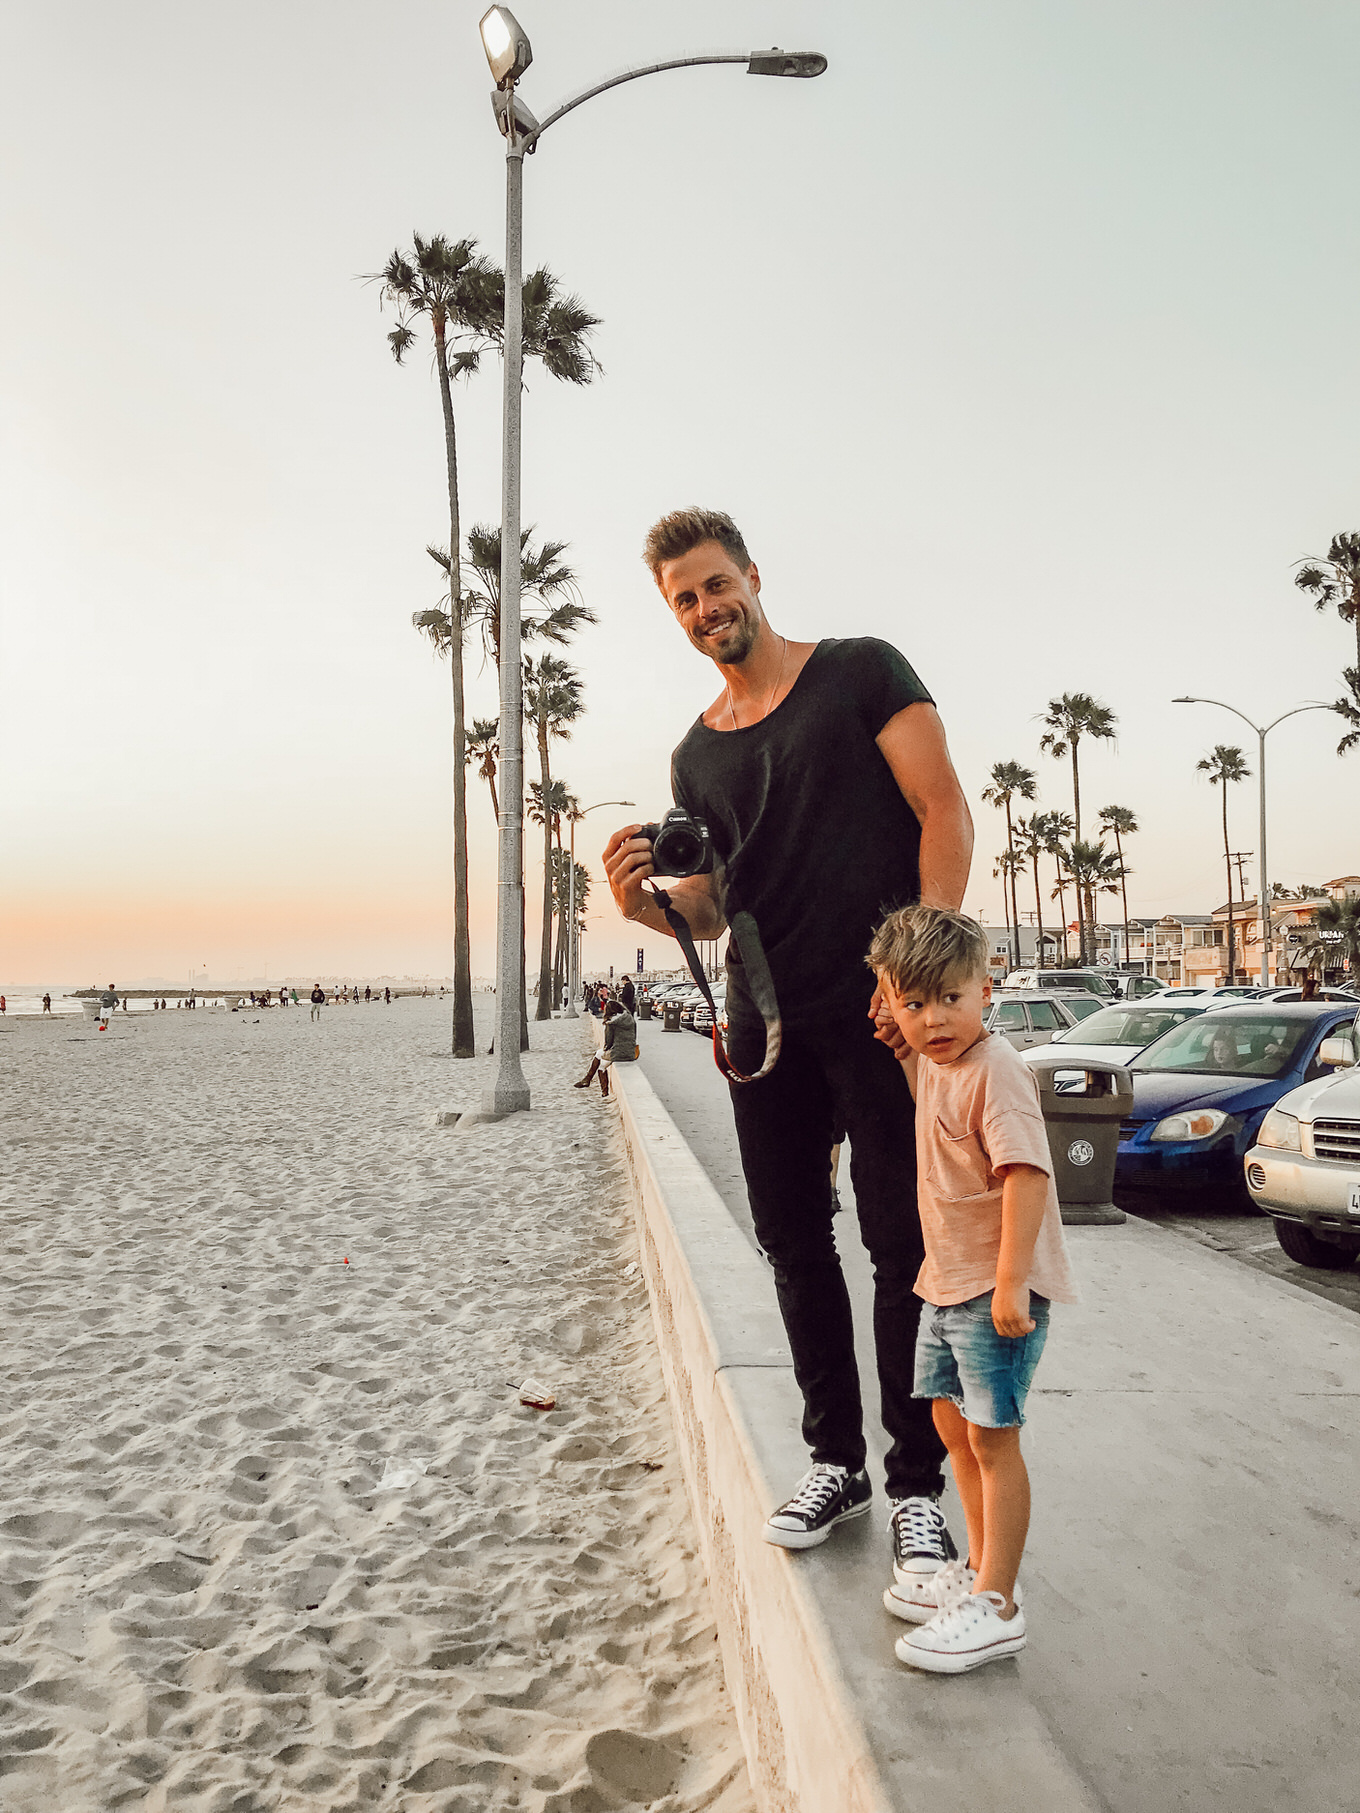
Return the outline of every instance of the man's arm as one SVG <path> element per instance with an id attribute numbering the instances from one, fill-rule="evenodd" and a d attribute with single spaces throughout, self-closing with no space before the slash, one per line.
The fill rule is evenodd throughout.
<path id="1" fill-rule="evenodd" d="M 934 705 L 922 702 L 904 708 L 888 721 L 875 740 L 901 792 L 920 823 L 920 885 L 923 904 L 957 910 L 962 906 L 970 867 L 973 842 L 972 818 L 948 752 L 943 725 Z"/>
<path id="2" fill-rule="evenodd" d="M 607 876 L 616 905 L 623 917 L 654 932 L 674 937 L 661 909 L 641 883 L 654 873 L 651 841 L 637 836 L 640 826 L 633 825 L 614 832 L 602 855 Z M 673 906 L 687 922 L 695 941 L 718 939 L 727 928 L 717 895 L 716 878 L 712 873 L 670 880 L 666 889 Z"/>

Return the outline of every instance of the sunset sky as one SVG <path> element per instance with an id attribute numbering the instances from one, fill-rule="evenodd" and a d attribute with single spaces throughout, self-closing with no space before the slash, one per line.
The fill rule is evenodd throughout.
<path id="1" fill-rule="evenodd" d="M 732 512 L 760 565 L 770 619 L 791 637 L 878 634 L 902 647 L 938 700 L 980 831 L 968 909 L 999 921 L 1002 818 L 977 798 L 996 759 L 1035 767 L 1047 806 L 1071 806 L 1066 768 L 1037 752 L 1044 703 L 1061 690 L 1090 690 L 1119 716 L 1118 745 L 1090 752 L 1083 803 L 1134 808 L 1132 911 L 1208 911 L 1223 898 L 1217 795 L 1194 771 L 1213 743 L 1256 744 L 1229 714 L 1169 704 L 1181 692 L 1223 697 L 1258 719 L 1337 694 L 1355 638 L 1293 589 L 1293 564 L 1360 522 L 1355 394 L 1360 12 L 1351 1 L 951 0 L 946 4 L 522 0 L 536 59 L 520 90 L 536 114 L 622 66 L 708 49 L 819 48 L 831 69 L 817 82 L 758 81 L 729 68 L 676 72 L 598 99 L 554 128 L 526 169 L 526 262 L 547 262 L 601 319 L 598 383 L 570 391 L 531 368 L 525 402 L 525 521 L 565 540 L 599 624 L 573 644 L 590 711 L 555 763 L 583 803 L 627 797 L 649 818 L 669 804 L 668 753 L 718 686 L 667 615 L 638 554 L 654 516 L 697 501 Z M 440 595 L 425 543 L 447 539 L 439 402 L 425 347 L 395 368 L 372 272 L 416 230 L 474 237 L 501 259 L 504 173 L 474 4 L 281 0 L 214 9 L 78 1 L 15 13 L 7 28 L 0 558 L 0 980 L 55 984 L 144 976 L 448 972 L 450 914 L 449 678 L 409 622 Z M 1271 737 L 1271 877 L 1315 882 L 1360 868 L 1360 754 L 1336 760 L 1340 720 L 1313 712 Z M 499 365 L 494 360 L 458 394 L 465 523 L 499 516 Z M 490 800 L 471 776 L 474 971 L 491 974 L 495 854 Z M 587 974 L 630 961 L 637 944 L 598 880 L 583 958 Z M 1236 849 L 1257 846 L 1255 776 L 1231 798 Z M 635 815 L 609 809 L 590 818 L 577 847 L 594 869 L 608 830 Z M 469 714 L 495 715 L 494 682 L 472 653 Z M 528 876 L 532 950 L 540 874 Z"/>

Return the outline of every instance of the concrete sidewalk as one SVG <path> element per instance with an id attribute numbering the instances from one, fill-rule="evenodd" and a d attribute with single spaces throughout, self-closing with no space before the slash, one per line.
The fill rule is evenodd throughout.
<path id="1" fill-rule="evenodd" d="M 1025 1436 L 1035 1488 L 1035 1514 L 1025 1572 L 1030 1645 L 1024 1656 L 955 1681 L 923 1679 L 896 1665 L 891 1644 L 902 1629 L 878 1603 L 890 1571 L 880 1515 L 789 1561 L 823 1609 L 845 1681 L 863 1709 L 871 1751 L 890 1760 L 905 1731 L 957 1744 L 961 1732 L 1016 1725 L 1018 1694 L 1098 1801 L 1118 1813 L 1165 1813 L 1169 1809 L 1272 1813 L 1289 1804 L 1317 1813 L 1353 1813 L 1360 1803 L 1360 1724 L 1354 1716 L 1360 1645 L 1360 1462 L 1353 1434 L 1360 1388 L 1360 1319 L 1285 1282 L 1257 1273 L 1134 1219 L 1122 1227 L 1067 1230 L 1086 1300 L 1080 1309 L 1056 1309 Z M 729 1106 L 706 1040 L 642 1025 L 643 1072 L 750 1241 Z M 870 1281 L 844 1167 L 841 1193 L 853 1208 L 836 1223 L 858 1321 L 866 1402 L 877 1402 L 868 1332 Z M 772 1453 L 788 1454 L 789 1487 L 799 1466 L 796 1415 L 791 1429 L 769 1430 Z M 882 1431 L 870 1419 L 871 1466 L 881 1484 Z M 962 1535 L 959 1507 L 949 1502 L 950 1524 Z"/>

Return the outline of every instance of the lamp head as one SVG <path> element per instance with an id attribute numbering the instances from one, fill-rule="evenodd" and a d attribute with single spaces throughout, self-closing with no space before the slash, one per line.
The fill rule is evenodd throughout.
<path id="1" fill-rule="evenodd" d="M 804 79 L 816 77 L 825 72 L 828 59 L 820 53 L 787 53 L 776 47 L 767 52 L 752 53 L 748 61 L 748 74 Z"/>
<path id="2" fill-rule="evenodd" d="M 508 7 L 494 5 L 488 9 L 479 22 L 479 29 L 491 71 L 499 90 L 511 86 L 523 75 L 532 62 L 532 49 L 526 34 Z"/>

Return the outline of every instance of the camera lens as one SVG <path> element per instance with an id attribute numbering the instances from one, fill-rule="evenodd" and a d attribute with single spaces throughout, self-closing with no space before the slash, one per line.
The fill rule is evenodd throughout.
<path id="1" fill-rule="evenodd" d="M 657 861 L 663 872 L 683 876 L 693 871 L 702 859 L 703 849 L 702 843 L 688 827 L 675 826 L 667 829 L 657 847 Z"/>

